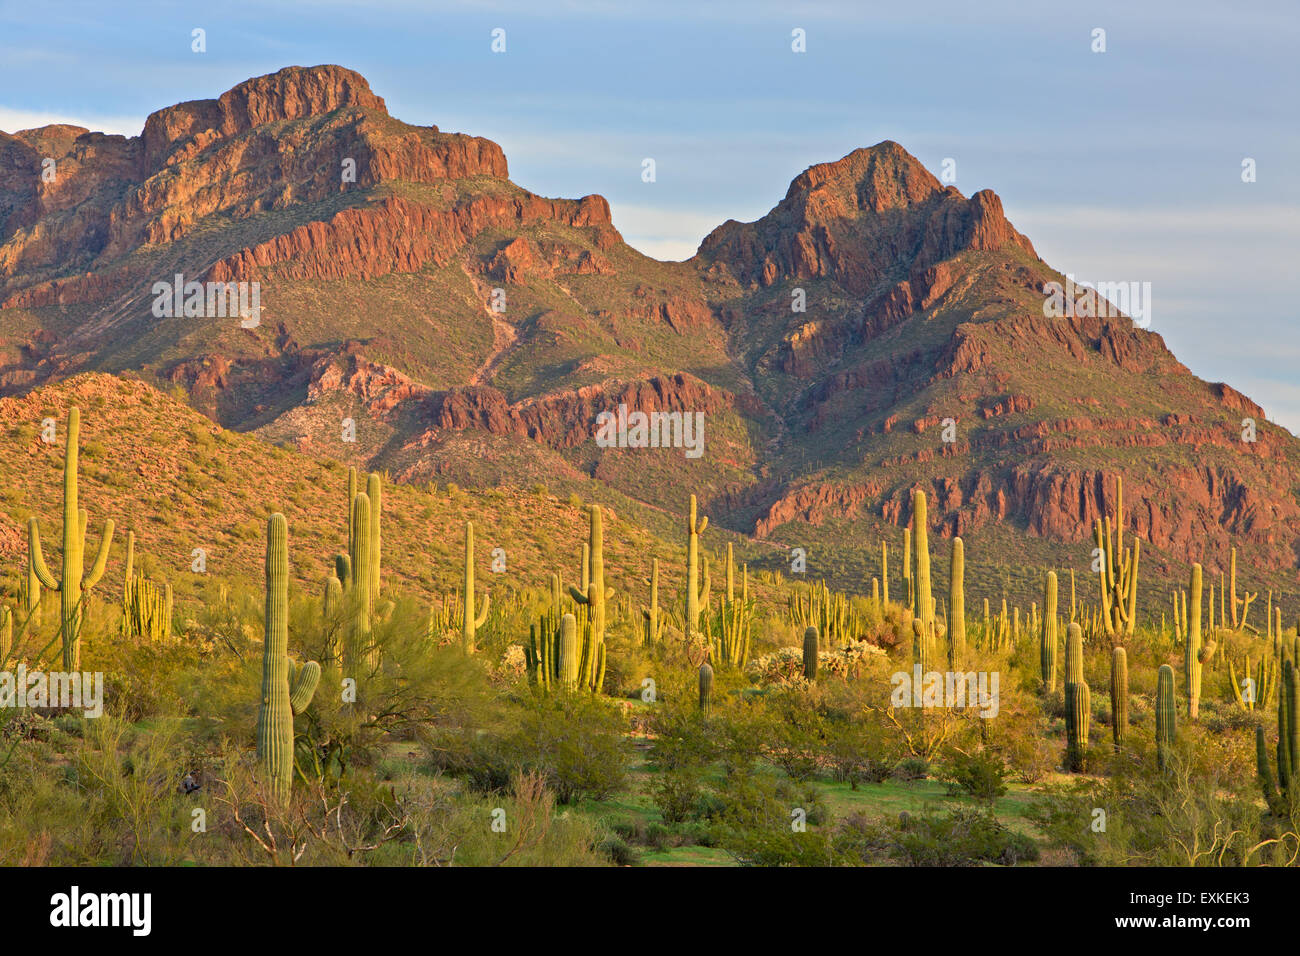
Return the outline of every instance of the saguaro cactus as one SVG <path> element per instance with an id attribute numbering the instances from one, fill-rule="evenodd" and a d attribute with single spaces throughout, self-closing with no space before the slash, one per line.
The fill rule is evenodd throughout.
<path id="1" fill-rule="evenodd" d="M 570 691 L 575 690 L 578 684 L 579 660 L 579 647 L 576 617 L 571 613 L 565 613 L 561 620 L 558 653 L 558 666 L 560 683 L 563 689 Z"/>
<path id="2" fill-rule="evenodd" d="M 1128 681 L 1126 651 L 1123 646 L 1117 646 L 1112 649 L 1111 672 L 1111 701 L 1112 731 L 1116 752 L 1122 748 L 1128 725 Z"/>
<path id="3" fill-rule="evenodd" d="M 950 605 L 951 623 L 949 629 L 949 658 L 950 670 L 957 673 L 961 668 L 961 663 L 965 655 L 966 634 L 964 604 L 964 544 L 962 538 L 956 536 L 953 540 L 950 575 Z"/>
<path id="4" fill-rule="evenodd" d="M 1065 708 L 1067 739 L 1067 762 L 1071 771 L 1080 772 L 1085 769 L 1085 760 L 1090 728 L 1090 690 L 1083 673 L 1082 628 L 1076 623 L 1070 623 L 1067 629 L 1067 638 L 1065 680 Z M 1054 602 L 1048 602 L 1053 613 L 1044 615 L 1043 625 L 1046 631 L 1048 619 L 1055 620 Z"/>
<path id="5" fill-rule="evenodd" d="M 1169 751 L 1176 739 L 1176 723 L 1174 681 L 1174 673 L 1171 665 L 1165 664 L 1159 667 L 1157 685 L 1155 733 L 1158 762 L 1161 770 L 1167 768 Z"/>
<path id="6" fill-rule="evenodd" d="M 369 545 L 372 510 L 367 493 L 359 492 L 353 497 L 351 525 L 352 529 L 347 596 L 351 621 L 345 644 L 345 664 L 354 674 L 363 662 L 371 659 L 371 618 L 372 606 L 370 589 L 366 584 L 370 579 L 371 550 Z"/>
<path id="7" fill-rule="evenodd" d="M 697 518 L 697 500 L 695 495 L 690 495 L 687 528 L 688 533 L 686 597 L 686 627 L 688 640 L 699 632 L 699 617 L 702 608 L 707 606 L 710 587 L 707 559 L 704 563 L 702 587 L 700 580 L 700 568 L 699 541 L 707 526 L 708 517 Z"/>
<path id="8" fill-rule="evenodd" d="M 369 547 L 369 576 L 367 581 L 370 591 L 370 599 L 372 607 L 377 606 L 381 584 L 381 563 L 382 559 L 381 540 L 382 490 L 380 476 L 372 471 L 367 478 L 367 493 L 370 508 Z"/>
<path id="9" fill-rule="evenodd" d="M 465 534 L 465 551 L 463 573 L 463 584 L 464 590 L 463 601 L 462 646 L 467 655 L 474 653 L 476 632 L 485 622 L 489 607 L 489 593 L 484 593 L 480 609 L 476 615 L 475 610 L 474 530 L 472 522 L 467 520 Z"/>
<path id="10" fill-rule="evenodd" d="M 700 665 L 698 673 L 699 687 L 699 709 L 706 716 L 711 712 L 714 675 L 713 668 L 706 660 Z"/>
<path id="11" fill-rule="evenodd" d="M 266 587 L 262 696 L 257 722 L 258 754 L 264 774 L 276 798 L 287 804 L 292 784 L 294 753 L 293 717 L 309 705 L 320 679 L 321 671 L 318 662 L 309 661 L 298 669 L 288 655 L 288 566 L 287 521 L 281 513 L 274 513 L 268 521 L 266 561 L 265 565 Z"/>
<path id="12" fill-rule="evenodd" d="M 657 558 L 652 560 L 652 572 L 649 580 L 650 590 L 650 607 L 642 609 L 644 646 L 650 647 L 659 643 L 662 638 L 664 622 L 659 606 L 659 562 Z"/>
<path id="13" fill-rule="evenodd" d="M 1123 543 L 1124 523 L 1122 478 L 1116 476 L 1116 512 L 1113 524 L 1109 515 L 1095 521 L 1095 540 L 1101 556 L 1100 573 L 1102 615 L 1106 632 L 1117 640 L 1133 634 L 1136 620 L 1136 601 L 1138 570 L 1140 555 L 1140 539 L 1135 538 L 1131 549 L 1125 549 Z"/>
<path id="14" fill-rule="evenodd" d="M 1300 681 L 1293 661 L 1289 657 L 1283 661 L 1278 698 L 1277 782 L 1280 786 L 1280 791 L 1275 787 L 1266 746 L 1263 725 L 1256 725 L 1256 745 L 1257 767 L 1261 787 L 1270 812 L 1276 816 L 1286 816 L 1300 791 L 1300 689 L 1297 685 Z"/>
<path id="15" fill-rule="evenodd" d="M 912 532 L 910 528 L 904 528 L 904 557 L 903 574 L 907 606 L 915 616 L 917 611 L 916 604 L 914 582 L 912 571 Z"/>
<path id="16" fill-rule="evenodd" d="M 882 538 L 881 545 L 881 571 L 880 576 L 882 605 L 888 605 L 889 601 L 888 555 L 887 543 Z"/>
<path id="17" fill-rule="evenodd" d="M 1250 605 L 1257 598 L 1258 593 L 1243 592 L 1243 596 L 1239 598 L 1237 586 L 1237 551 L 1235 547 L 1231 549 L 1230 558 L 1229 584 L 1231 592 L 1231 613 L 1232 629 L 1237 630 L 1244 628 Z M 1271 591 L 1268 599 L 1271 606 Z"/>
<path id="18" fill-rule="evenodd" d="M 98 551 L 88 574 L 84 571 L 85 538 L 88 521 L 87 512 L 78 505 L 79 409 L 74 405 L 69 411 L 67 426 L 64 471 L 64 506 L 62 576 L 56 581 L 48 568 L 41 549 L 38 522 L 34 515 L 29 521 L 29 552 L 32 568 L 41 585 L 61 594 L 62 655 L 64 671 L 76 671 L 79 667 L 80 637 L 84 597 L 98 582 L 104 573 L 114 530 L 114 522 L 110 519 L 105 521 Z"/>
<path id="19" fill-rule="evenodd" d="M 1213 638 L 1202 645 L 1201 613 L 1202 599 L 1202 566 L 1195 562 L 1192 566 L 1190 589 L 1190 607 L 1187 637 L 1184 648 L 1184 660 L 1187 685 L 1189 720 L 1198 720 L 1201 689 L 1202 665 L 1210 660 L 1216 647 Z"/>
<path id="20" fill-rule="evenodd" d="M 807 680 L 812 681 L 816 679 L 818 668 L 819 637 L 817 627 L 810 626 L 805 629 L 802 648 L 803 660 L 803 675 Z"/>
<path id="21" fill-rule="evenodd" d="M 1045 577 L 1044 598 L 1045 611 L 1042 617 L 1042 625 L 1040 635 L 1040 673 L 1043 689 L 1048 693 L 1054 693 L 1057 673 L 1058 631 L 1057 617 L 1058 587 L 1057 574 L 1050 570 Z"/>

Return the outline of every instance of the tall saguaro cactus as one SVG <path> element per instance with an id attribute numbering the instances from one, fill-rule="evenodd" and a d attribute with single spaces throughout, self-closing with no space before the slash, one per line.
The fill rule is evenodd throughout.
<path id="1" fill-rule="evenodd" d="M 643 623 L 643 640 L 644 646 L 649 647 L 657 645 L 662 638 L 664 619 L 660 612 L 659 601 L 659 562 L 656 557 L 652 562 L 651 576 L 649 580 L 650 590 L 650 607 L 642 609 Z"/>
<path id="2" fill-rule="evenodd" d="M 1126 653 L 1124 646 L 1115 646 L 1112 651 L 1111 672 L 1111 698 L 1112 732 L 1116 752 L 1122 748 L 1128 727 L 1128 679 Z"/>
<path id="3" fill-rule="evenodd" d="M 294 762 L 294 737 L 293 718 L 309 705 L 320 680 L 321 670 L 318 662 L 310 661 L 298 668 L 288 656 L 288 563 L 287 522 L 283 514 L 275 513 L 269 519 L 267 533 L 264 642 L 262 692 L 257 724 L 258 755 L 263 771 L 275 797 L 286 804 L 291 790 Z"/>
<path id="4" fill-rule="evenodd" d="M 951 621 L 949 629 L 949 659 L 950 669 L 954 672 L 960 671 L 965 652 L 964 568 L 964 544 L 962 538 L 956 536 L 953 540 L 950 575 L 950 607 Z"/>
<path id="5" fill-rule="evenodd" d="M 1281 679 L 1278 696 L 1278 740 L 1276 749 L 1277 767 L 1277 781 L 1280 791 L 1275 787 L 1266 746 L 1263 726 L 1256 724 L 1256 745 L 1257 769 L 1262 790 L 1270 812 L 1276 816 L 1286 816 L 1300 791 L 1300 697 L 1299 677 L 1294 663 L 1290 658 L 1283 660 Z"/>
<path id="6" fill-rule="evenodd" d="M 1202 646 L 1201 610 L 1203 589 L 1202 566 L 1195 562 L 1192 566 L 1190 588 L 1190 608 L 1187 637 L 1184 648 L 1184 660 L 1188 699 L 1188 716 L 1190 720 L 1198 720 L 1201 691 L 1202 665 L 1210 660 L 1215 648 L 1215 642 L 1212 638 Z"/>
<path id="7" fill-rule="evenodd" d="M 1155 734 L 1158 761 L 1161 771 L 1167 767 L 1169 750 L 1176 740 L 1176 717 L 1173 667 L 1165 663 L 1159 668 L 1157 684 Z"/>
<path id="8" fill-rule="evenodd" d="M 1040 674 L 1044 690 L 1048 693 L 1054 693 L 1057 673 L 1058 633 L 1057 616 L 1058 594 L 1058 581 L 1055 571 L 1049 571 L 1046 576 L 1044 591 L 1044 611 L 1040 636 Z"/>
<path id="9" fill-rule="evenodd" d="M 464 589 L 463 604 L 464 616 L 462 628 L 462 645 L 465 652 L 470 655 L 474 652 L 476 632 L 485 623 L 489 607 L 489 594 L 485 592 L 478 613 L 475 613 L 474 532 L 472 522 L 467 520 L 465 534 L 465 552 L 463 574 L 463 585 Z"/>
<path id="10" fill-rule="evenodd" d="M 365 492 L 359 492 L 352 499 L 351 529 L 347 597 L 351 621 L 345 646 L 345 664 L 354 673 L 364 660 L 370 660 L 372 596 L 368 583 L 371 579 L 370 566 L 372 552 L 369 545 L 372 513 L 369 497 Z"/>
<path id="11" fill-rule="evenodd" d="M 88 514 L 78 504 L 78 454 L 80 417 L 78 407 L 69 408 L 66 436 L 66 448 L 64 468 L 64 506 L 62 576 L 57 582 L 48 568 L 41 549 L 38 522 L 34 515 L 29 521 L 29 552 L 32 568 L 41 585 L 61 594 L 62 659 L 65 672 L 79 669 L 80 638 L 84 597 L 98 582 L 104 573 L 114 530 L 114 522 L 110 519 L 105 521 L 98 551 L 88 574 L 84 569 L 85 543 Z"/>
<path id="12" fill-rule="evenodd" d="M 708 523 L 708 517 L 697 517 L 697 500 L 695 495 L 691 495 L 689 500 L 687 548 L 686 613 L 686 629 L 688 639 L 698 633 L 701 609 L 707 606 L 710 587 L 707 559 L 703 562 L 703 581 L 701 585 L 699 543 Z"/>
<path id="13" fill-rule="evenodd" d="M 1085 770 L 1085 759 L 1089 738 L 1090 716 L 1090 689 L 1084 677 L 1083 666 L 1082 629 L 1078 623 L 1070 623 L 1067 628 L 1065 683 L 1065 710 L 1069 769 L 1078 772 Z M 1046 630 L 1048 618 L 1055 618 L 1055 601 L 1048 605 L 1052 613 L 1044 615 L 1044 627 Z"/>

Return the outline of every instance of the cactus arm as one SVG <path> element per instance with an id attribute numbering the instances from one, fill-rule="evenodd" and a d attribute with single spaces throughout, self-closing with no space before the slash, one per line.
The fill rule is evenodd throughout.
<path id="1" fill-rule="evenodd" d="M 317 661 L 308 661 L 296 670 L 291 681 L 290 705 L 293 715 L 301 714 L 310 704 L 321 678 L 321 667 Z"/>
<path id="2" fill-rule="evenodd" d="M 95 586 L 103 576 L 106 566 L 115 529 L 115 524 L 111 518 L 105 521 L 99 548 L 90 571 L 84 579 L 84 588 L 89 589 Z"/>
<path id="3" fill-rule="evenodd" d="M 482 598 L 480 612 L 474 620 L 474 626 L 475 630 L 483 626 L 488 614 L 490 593 L 485 591 Z M 472 614 L 472 608 L 466 612 Z"/>
<path id="4" fill-rule="evenodd" d="M 31 569 L 36 575 L 42 586 L 56 592 L 60 590 L 60 583 L 55 580 L 48 568 L 41 547 L 37 518 L 33 516 L 29 520 L 29 549 Z"/>

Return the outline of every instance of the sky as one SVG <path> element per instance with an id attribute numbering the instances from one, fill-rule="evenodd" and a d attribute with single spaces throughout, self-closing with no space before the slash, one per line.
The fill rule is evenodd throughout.
<path id="1" fill-rule="evenodd" d="M 752 221 L 772 209 L 801 170 L 887 139 L 898 141 L 938 176 L 946 159 L 955 161 L 956 185 L 966 196 L 987 187 L 1001 196 L 1008 217 L 1050 265 L 1081 280 L 1151 282 L 1150 325 L 1182 361 L 1205 380 L 1230 382 L 1263 405 L 1270 419 L 1300 434 L 1300 296 L 1292 290 L 1300 255 L 1300 3 L 1286 2 L 1032 2 L 711 2 L 707 0 L 512 0 L 476 2 L 244 2 L 193 4 L 131 0 L 35 3 L 0 0 L 0 128 L 10 132 L 55 121 L 136 136 L 149 112 L 184 100 L 214 97 L 242 80 L 290 65 L 339 64 L 359 71 L 402 121 L 484 136 L 503 145 L 515 183 L 551 198 L 605 195 L 626 241 L 656 259 L 688 259 L 706 234 L 727 219 Z M 643 159 L 655 159 L 655 182 L 642 181 Z M 205 52 L 192 50 L 194 29 L 205 30 Z M 803 30 L 806 51 L 792 50 L 794 30 Z M 496 29 L 504 30 L 505 52 L 492 51 Z M 1242 163 L 1253 159 L 1254 182 L 1244 182 Z"/>

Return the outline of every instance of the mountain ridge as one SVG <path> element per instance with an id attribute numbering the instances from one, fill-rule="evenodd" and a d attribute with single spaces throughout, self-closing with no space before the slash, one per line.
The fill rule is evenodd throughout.
<path id="1" fill-rule="evenodd" d="M 1092 521 L 1110 504 L 1107 475 L 1123 473 L 1135 532 L 1151 539 L 1153 567 L 1173 572 L 1195 542 L 1220 562 L 1235 543 L 1274 571 L 1293 573 L 1300 553 L 1294 497 L 1300 442 L 1264 420 L 1263 409 L 1231 386 L 1197 380 L 1152 333 L 1122 315 L 1043 317 L 1044 284 L 1061 278 L 1012 225 L 991 189 L 964 197 L 891 140 L 803 170 L 765 217 L 718 225 L 685 263 L 660 263 L 626 246 L 602 196 L 548 200 L 510 182 L 504 151 L 486 139 L 400 123 L 357 72 L 328 66 L 290 68 L 243 82 L 215 99 L 178 104 L 152 113 L 139 138 L 110 137 L 64 126 L 0 135 L 0 395 L 16 395 L 82 371 L 132 372 L 184 390 L 193 406 L 221 423 L 328 458 L 391 469 L 403 479 L 525 484 L 554 473 L 670 509 L 696 491 L 726 528 L 773 539 L 840 538 L 843 521 L 865 532 L 909 521 L 911 487 L 935 494 L 936 531 L 945 536 L 1001 528 L 1054 543 L 1056 560 L 1078 560 Z M 594 447 L 593 418 L 622 404 L 641 410 L 704 410 L 711 426 L 705 461 Z M 201 282 L 259 282 L 264 319 L 259 328 L 149 316 L 147 288 L 177 272 Z M 348 415 L 363 425 L 354 449 L 333 437 Z M 59 152 L 55 183 L 40 181 L 40 150 Z M 1257 418 L 1257 441 L 1241 442 L 1241 417 Z M 501 313 L 490 304 L 497 289 L 509 304 Z M 949 420 L 956 440 L 939 438 Z"/>

